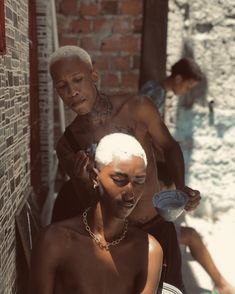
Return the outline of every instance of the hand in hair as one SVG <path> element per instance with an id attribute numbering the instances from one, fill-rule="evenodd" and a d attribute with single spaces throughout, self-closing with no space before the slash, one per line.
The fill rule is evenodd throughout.
<path id="1" fill-rule="evenodd" d="M 83 182 L 88 182 L 89 180 L 89 172 L 91 164 L 89 155 L 84 151 L 81 150 L 76 153 L 76 156 L 74 164 L 74 175 Z"/>

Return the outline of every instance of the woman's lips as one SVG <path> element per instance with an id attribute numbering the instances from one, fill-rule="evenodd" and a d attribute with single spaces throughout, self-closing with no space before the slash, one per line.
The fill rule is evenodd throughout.
<path id="1" fill-rule="evenodd" d="M 128 208 L 129 209 L 134 207 L 135 203 L 131 202 L 121 202 L 120 205 L 121 206 L 125 208 Z"/>
<path id="2" fill-rule="evenodd" d="M 87 100 L 85 99 L 80 99 L 80 100 L 72 102 L 70 105 L 71 107 L 75 107 L 81 104 Z"/>

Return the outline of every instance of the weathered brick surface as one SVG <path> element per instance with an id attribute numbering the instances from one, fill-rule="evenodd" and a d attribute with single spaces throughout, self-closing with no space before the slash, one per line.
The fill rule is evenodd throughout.
<path id="1" fill-rule="evenodd" d="M 201 190 L 203 197 L 209 198 L 212 203 L 214 211 L 220 210 L 223 205 L 220 200 L 225 199 L 228 204 L 234 205 L 235 161 L 235 154 L 234 150 L 235 142 L 235 105 L 234 101 L 235 85 L 235 40 L 234 36 L 235 26 L 235 5 L 233 1 L 206 1 L 201 0 L 193 1 L 182 0 L 180 1 L 170 1 L 170 6 L 168 28 L 168 67 L 183 55 L 191 55 L 200 65 L 205 75 L 205 81 L 188 97 L 178 102 L 178 99 L 167 101 L 167 122 L 172 132 L 181 143 L 186 161 L 187 183 Z M 209 103 L 214 100 L 214 109 L 210 112 Z M 196 96 L 195 103 L 191 103 Z"/>
<path id="2" fill-rule="evenodd" d="M 124 86 L 120 84 L 123 74 L 125 81 L 129 73 L 131 82 L 126 89 L 129 92 L 137 92 L 139 76 L 134 72 L 139 69 L 139 62 L 134 63 L 133 58 L 136 62 L 140 56 L 140 48 L 142 28 L 142 22 L 143 0 L 100 0 L 96 1 L 92 0 L 71 1 L 71 4 L 67 4 L 68 0 L 57 0 L 57 13 L 59 21 L 59 25 L 60 45 L 75 44 L 81 46 L 91 54 L 96 63 L 96 67 L 100 74 L 101 80 L 99 84 L 102 85 L 104 91 L 111 93 L 121 90 L 118 88 Z M 110 68 L 112 71 L 111 76 L 114 75 L 120 77 L 116 80 L 110 77 Z"/>
<path id="3" fill-rule="evenodd" d="M 29 171 L 30 161 L 29 138 L 30 140 L 29 115 L 29 60 L 28 27 L 28 12 L 27 1 L 23 0 L 15 1 L 9 1 L 5 1 L 6 30 L 6 43 L 7 49 L 6 54 L 0 57 L 0 156 L 0 257 L 0 293 L 16 293 L 16 288 L 15 284 L 16 274 L 15 260 L 16 256 L 15 243 L 15 221 L 14 216 L 21 203 L 26 190 L 30 185 L 30 176 Z"/>

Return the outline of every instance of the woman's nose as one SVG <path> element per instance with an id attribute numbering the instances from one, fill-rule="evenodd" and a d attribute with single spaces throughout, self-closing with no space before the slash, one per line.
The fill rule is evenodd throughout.
<path id="1" fill-rule="evenodd" d="M 79 90 L 76 89 L 72 86 L 74 85 L 68 85 L 68 92 L 69 96 L 74 97 L 74 96 L 79 95 L 80 91 L 79 93 Z"/>
<path id="2" fill-rule="evenodd" d="M 125 189 L 122 194 L 124 200 L 127 201 L 134 199 L 134 194 L 133 187 L 131 183 L 128 183 L 125 187 Z"/>

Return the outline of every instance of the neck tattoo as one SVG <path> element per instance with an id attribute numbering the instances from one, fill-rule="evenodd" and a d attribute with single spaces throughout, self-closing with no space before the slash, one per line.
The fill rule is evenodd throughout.
<path id="1" fill-rule="evenodd" d="M 97 102 L 92 112 L 91 113 L 92 116 L 96 118 L 102 118 L 100 117 L 106 118 L 111 115 L 112 110 L 113 108 L 109 98 L 108 97 L 108 96 L 101 92 L 100 93 L 97 89 Z"/>
<path id="2" fill-rule="evenodd" d="M 90 226 L 88 225 L 87 218 L 87 213 L 90 209 L 90 207 L 83 212 L 82 216 L 82 220 L 85 226 L 86 231 L 88 232 L 91 238 L 95 241 L 96 245 L 98 245 L 102 250 L 104 249 L 108 251 L 109 251 L 109 247 L 112 246 L 118 245 L 125 237 L 128 229 L 128 220 L 125 220 L 123 231 L 120 237 L 120 238 L 117 239 L 111 242 L 106 242 L 106 244 L 104 244 L 101 242 L 99 237 L 94 234 L 91 230 Z"/>

